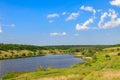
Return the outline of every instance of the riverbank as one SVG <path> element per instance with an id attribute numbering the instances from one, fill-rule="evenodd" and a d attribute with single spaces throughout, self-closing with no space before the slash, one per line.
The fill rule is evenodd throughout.
<path id="1" fill-rule="evenodd" d="M 78 53 L 82 53 L 80 54 L 86 56 L 90 57 L 88 56 L 93 56 L 94 53 L 96 53 L 96 51 L 99 51 L 105 48 L 112 47 L 112 45 L 77 45 L 73 46 L 75 45 L 71 46 L 73 45 L 65 46 L 38 46 L 26 45 L 10 44 L 0 44 L 0 60 L 7 59 L 23 58 L 29 57 L 40 56 L 52 54 L 64 54 L 73 53 L 71 54 Z"/>
<path id="2" fill-rule="evenodd" d="M 3 80 L 58 80 L 56 79 L 63 80 L 120 80 L 120 47 L 114 47 L 110 48 L 106 48 L 101 50 L 102 51 L 98 51 L 91 57 L 93 58 L 83 63 L 77 64 L 70 68 L 63 68 L 61 69 L 49 68 L 46 70 L 45 70 L 41 67 L 36 71 L 35 72 L 19 73 L 15 72 L 17 73 L 10 73 L 3 76 Z"/>

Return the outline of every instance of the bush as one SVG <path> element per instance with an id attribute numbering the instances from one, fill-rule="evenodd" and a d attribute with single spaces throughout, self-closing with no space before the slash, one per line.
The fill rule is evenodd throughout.
<path id="1" fill-rule="evenodd" d="M 44 71 L 45 69 L 41 66 L 39 66 L 37 70 L 40 71 Z"/>
<path id="2" fill-rule="evenodd" d="M 105 56 L 107 60 L 111 60 L 111 59 L 110 55 L 105 55 Z"/>
<path id="3" fill-rule="evenodd" d="M 118 53 L 118 56 L 120 56 L 120 53 Z"/>
<path id="4" fill-rule="evenodd" d="M 110 56 L 109 55 L 105 55 L 106 58 L 110 58 Z"/>
<path id="5" fill-rule="evenodd" d="M 24 53 L 23 52 L 21 56 L 24 57 L 27 55 Z"/>
<path id="6" fill-rule="evenodd" d="M 92 58 L 95 60 L 97 60 L 97 56 L 95 54 Z"/>

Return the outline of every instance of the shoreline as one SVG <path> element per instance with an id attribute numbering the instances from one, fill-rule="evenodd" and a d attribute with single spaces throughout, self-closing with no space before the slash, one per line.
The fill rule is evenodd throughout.
<path id="1" fill-rule="evenodd" d="M 63 67 L 59 68 L 48 66 L 45 68 L 43 68 L 43 66 L 38 66 L 37 70 L 32 71 L 28 71 L 16 72 L 17 73 L 25 73 L 34 72 L 38 70 L 39 68 L 40 67 L 40 69 L 44 69 L 42 70 L 47 71 L 49 69 L 59 69 L 66 68 L 70 68 L 75 65 L 78 64 L 78 63 L 76 63 L 68 67 Z M 73 57 L 75 56 L 71 54 L 50 54 L 48 55 L 43 55 L 46 56 L 50 56 L 59 55 L 57 56 L 61 55 L 59 56 L 64 55 L 62 56 L 67 55 L 69 56 L 69 55 Z M 83 63 L 84 61 L 85 60 L 80 61 L 79 63 Z M 3 75 L 2 74 L 1 79 L 2 77 L 3 76 L 10 73 L 7 73 Z M 28 57 L 30 58 L 34 58 L 35 56 L 34 57 Z M 36 56 L 37 57 L 42 57 L 40 56 Z M 18 58 L 21 59 L 25 59 L 23 58 Z M 12 60 L 14 59 L 10 59 L 8 60 Z M 14 72 L 9 72 L 12 73 Z M 83 61 L 83 62 L 82 62 L 82 61 Z"/>

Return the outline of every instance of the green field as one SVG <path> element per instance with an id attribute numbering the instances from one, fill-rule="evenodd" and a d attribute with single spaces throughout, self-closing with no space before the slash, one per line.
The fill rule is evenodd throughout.
<path id="1" fill-rule="evenodd" d="M 18 73 L 19 72 L 11 73 L 7 74 L 3 76 L 3 80 L 120 80 L 120 47 L 119 45 L 116 45 L 112 46 L 69 46 L 71 47 L 66 46 L 65 45 L 63 49 L 61 49 L 61 47 L 57 47 L 57 49 L 61 50 L 66 50 L 71 49 L 76 51 L 73 51 L 76 57 L 80 57 L 79 56 L 87 60 L 86 61 L 86 62 L 73 65 L 71 68 L 67 68 L 57 69 L 49 67 L 45 70 L 40 66 L 37 71 L 33 72 L 29 72 L 23 73 L 22 72 Z M 91 54 L 88 53 L 91 52 Z M 53 46 L 52 48 L 54 48 Z"/>

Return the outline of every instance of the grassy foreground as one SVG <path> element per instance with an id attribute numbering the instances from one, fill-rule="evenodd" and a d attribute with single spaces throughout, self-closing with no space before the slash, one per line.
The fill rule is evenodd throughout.
<path id="1" fill-rule="evenodd" d="M 102 51 L 98 51 L 89 59 L 91 60 L 86 61 L 86 62 L 74 65 L 70 68 L 66 68 L 58 69 L 50 68 L 50 67 L 46 70 L 45 70 L 41 67 L 39 67 L 37 71 L 33 72 L 19 73 L 15 72 L 17 73 L 11 73 L 4 75 L 2 79 L 5 80 L 120 80 L 120 47 L 110 47 L 112 48 L 107 48 L 100 50 Z"/>

